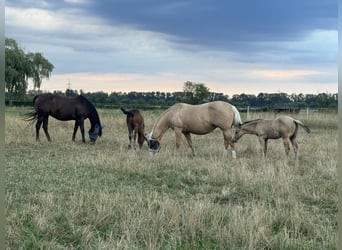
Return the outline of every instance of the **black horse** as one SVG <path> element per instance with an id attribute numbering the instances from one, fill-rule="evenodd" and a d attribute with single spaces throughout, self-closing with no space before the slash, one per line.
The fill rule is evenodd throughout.
<path id="1" fill-rule="evenodd" d="M 35 96 L 33 100 L 34 106 L 34 111 L 25 114 L 27 122 L 37 120 L 36 125 L 36 140 L 39 141 L 39 131 L 42 124 L 43 128 L 48 141 L 52 141 L 48 132 L 48 117 L 51 116 L 59 120 L 64 121 L 75 120 L 75 123 L 72 138 L 74 142 L 78 127 L 80 127 L 82 138 L 82 142 L 85 142 L 84 131 L 84 122 L 88 117 L 91 124 L 91 127 L 88 132 L 90 140 L 94 143 L 98 137 L 102 135 L 102 127 L 97 110 L 95 108 L 91 102 L 89 102 L 83 95 L 69 97 L 59 94 L 44 93 Z"/>

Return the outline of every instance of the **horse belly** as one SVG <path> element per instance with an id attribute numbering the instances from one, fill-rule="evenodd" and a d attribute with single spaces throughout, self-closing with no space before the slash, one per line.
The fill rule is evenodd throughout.
<path id="1" fill-rule="evenodd" d="M 267 138 L 270 139 L 277 139 L 281 138 L 281 134 L 277 131 L 273 131 L 269 133 L 267 133 Z"/>
<path id="2" fill-rule="evenodd" d="M 214 130 L 216 127 L 217 126 L 201 124 L 195 124 L 197 125 L 188 126 L 184 126 L 182 130 L 184 132 L 188 132 L 193 134 L 202 135 L 207 134 Z"/>
<path id="3" fill-rule="evenodd" d="M 49 114 L 53 117 L 58 120 L 65 121 L 73 120 L 77 119 L 75 117 L 75 115 L 67 113 L 62 114 L 64 113 L 62 113 L 57 111 L 57 112 Z"/>

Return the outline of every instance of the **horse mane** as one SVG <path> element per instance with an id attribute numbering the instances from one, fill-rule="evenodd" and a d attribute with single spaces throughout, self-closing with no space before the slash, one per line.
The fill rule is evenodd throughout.
<path id="1" fill-rule="evenodd" d="M 260 119 L 256 119 L 243 122 L 243 124 L 241 125 L 243 125 L 255 122 L 262 120 L 263 119 L 258 118 Z"/>
<path id="2" fill-rule="evenodd" d="M 94 105 L 86 98 L 82 95 L 79 95 L 79 100 L 80 98 L 81 102 L 85 103 L 89 111 L 89 118 L 91 122 L 91 127 L 89 131 L 94 131 L 96 123 L 97 124 L 99 125 L 99 136 L 103 135 L 102 134 L 102 129 L 99 116 L 97 111 Z"/>

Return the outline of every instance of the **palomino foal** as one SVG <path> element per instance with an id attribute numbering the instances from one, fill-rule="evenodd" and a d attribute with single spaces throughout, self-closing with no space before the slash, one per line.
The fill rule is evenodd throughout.
<path id="1" fill-rule="evenodd" d="M 263 154 L 265 158 L 266 156 L 268 139 L 277 139 L 282 138 L 285 150 L 287 156 L 289 155 L 290 147 L 290 142 L 292 145 L 295 153 L 295 157 L 297 160 L 298 145 L 296 141 L 295 141 L 298 129 L 298 125 L 299 126 L 303 127 L 307 133 L 310 133 L 310 128 L 305 125 L 300 121 L 288 116 L 283 116 L 273 119 L 260 119 L 248 121 L 245 122 L 237 128 L 233 140 L 234 143 L 238 141 L 244 134 L 250 134 L 255 135 L 259 137 L 259 141 L 263 148 Z"/>
<path id="2" fill-rule="evenodd" d="M 146 139 L 147 142 L 147 138 L 145 137 L 144 130 L 144 119 L 139 110 L 134 109 L 132 110 L 127 111 L 123 108 L 120 108 L 122 111 L 126 116 L 126 122 L 128 130 L 129 136 L 129 144 L 128 148 L 131 148 L 136 149 L 135 144 L 137 139 L 138 139 L 138 143 L 140 149 Z"/>

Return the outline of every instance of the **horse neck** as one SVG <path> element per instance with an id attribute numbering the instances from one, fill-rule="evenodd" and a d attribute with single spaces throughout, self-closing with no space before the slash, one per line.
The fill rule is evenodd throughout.
<path id="1" fill-rule="evenodd" d="M 101 127 L 101 125 L 98 114 L 96 111 L 95 109 L 95 111 L 93 110 L 94 111 L 89 110 L 89 114 L 88 117 L 91 124 L 90 132 L 91 130 L 92 132 L 95 128 L 96 124 Z"/>
<path id="2" fill-rule="evenodd" d="M 244 133 L 245 134 L 254 134 L 254 135 L 258 133 L 256 129 L 257 123 L 257 121 L 253 122 L 252 122 L 245 124 L 242 125 L 241 129 Z"/>
<path id="3" fill-rule="evenodd" d="M 165 114 L 157 121 L 152 130 L 152 137 L 156 139 L 161 140 L 161 139 L 164 134 L 169 128 L 169 120 L 167 114 Z"/>

